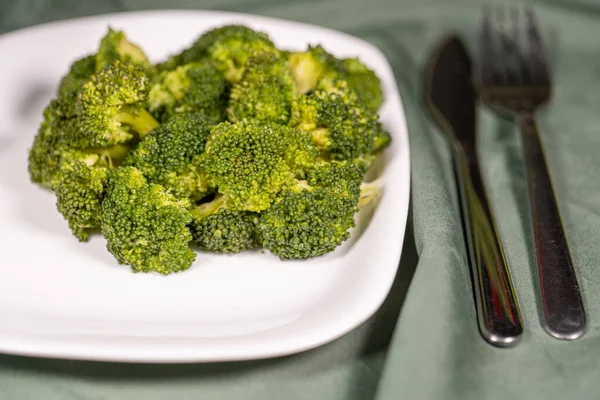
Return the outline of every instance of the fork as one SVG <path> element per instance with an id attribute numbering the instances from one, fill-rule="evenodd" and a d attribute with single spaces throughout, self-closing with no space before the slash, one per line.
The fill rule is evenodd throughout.
<path id="1" fill-rule="evenodd" d="M 553 337 L 565 340 L 577 339 L 584 334 L 586 327 L 586 316 L 582 298 L 546 162 L 534 112 L 549 102 L 552 94 L 552 83 L 548 64 L 545 56 L 541 37 L 533 10 L 527 9 L 524 13 L 515 8 L 508 10 L 501 8 L 488 9 L 484 11 L 479 37 L 479 52 L 474 83 L 480 98 L 492 109 L 503 116 L 517 120 L 521 130 L 534 240 L 537 260 L 538 284 L 543 327 Z M 520 25 L 524 25 L 522 33 Z"/>

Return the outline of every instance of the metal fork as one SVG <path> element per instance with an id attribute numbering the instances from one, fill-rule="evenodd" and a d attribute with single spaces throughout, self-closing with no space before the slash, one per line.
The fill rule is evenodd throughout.
<path id="1" fill-rule="evenodd" d="M 515 8 L 487 8 L 484 13 L 479 38 L 479 53 L 475 83 L 479 96 L 489 107 L 503 115 L 515 119 L 520 124 L 528 185 L 528 191 L 537 261 L 540 301 L 543 315 L 542 324 L 549 334 L 560 339 L 576 339 L 584 334 L 586 327 L 586 317 L 583 302 L 549 174 L 535 118 L 535 111 L 550 101 L 552 89 L 551 76 L 533 10 L 527 9 L 524 13 Z"/>

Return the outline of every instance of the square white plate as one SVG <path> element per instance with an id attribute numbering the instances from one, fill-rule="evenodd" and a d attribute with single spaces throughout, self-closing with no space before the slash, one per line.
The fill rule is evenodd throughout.
<path id="1" fill-rule="evenodd" d="M 410 171 L 408 135 L 402 105 L 391 68 L 382 53 L 373 45 L 346 34 L 306 24 L 233 13 L 193 11 L 155 11 L 106 15 L 47 24 L 0 36 L 0 266 L 0 352 L 63 358 L 142 362 L 189 362 L 239 360 L 278 356 L 305 350 L 331 341 L 359 325 L 375 312 L 389 292 L 399 262 L 408 212 Z M 328 256 L 306 261 L 284 262 L 269 254 L 259 252 L 230 256 L 200 254 L 190 270 L 165 277 L 154 274 L 133 274 L 128 266 L 120 266 L 106 250 L 103 237 L 94 237 L 89 243 L 78 243 L 55 208 L 54 195 L 30 183 L 27 171 L 27 153 L 41 119 L 42 110 L 53 95 L 59 80 L 74 59 L 94 51 L 107 26 L 124 30 L 131 40 L 141 45 L 154 62 L 190 44 L 202 31 L 228 23 L 241 23 L 268 33 L 276 44 L 290 49 L 305 49 L 308 44 L 320 44 L 337 56 L 358 56 L 381 76 L 386 100 L 380 112 L 382 121 L 393 136 L 393 143 L 379 162 L 384 194 L 374 210 L 359 213 L 351 239 Z"/>

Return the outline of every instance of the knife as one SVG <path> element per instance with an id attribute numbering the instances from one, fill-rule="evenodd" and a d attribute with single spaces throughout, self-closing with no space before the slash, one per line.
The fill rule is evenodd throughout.
<path id="1" fill-rule="evenodd" d="M 438 45 L 428 62 L 425 75 L 424 100 L 434 119 L 448 138 L 452 149 L 459 196 L 473 283 L 476 310 L 479 329 L 483 337 L 491 344 L 501 347 L 509 347 L 518 343 L 523 331 L 522 318 L 494 218 L 485 191 L 485 187 L 481 176 L 476 146 L 476 107 L 477 97 L 472 83 L 470 58 L 460 39 L 455 36 L 449 36 Z"/>

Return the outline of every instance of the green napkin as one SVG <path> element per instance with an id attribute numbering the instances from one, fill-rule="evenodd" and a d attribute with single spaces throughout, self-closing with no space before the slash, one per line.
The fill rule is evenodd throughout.
<path id="1" fill-rule="evenodd" d="M 596 242 L 600 229 L 600 180 L 594 179 L 600 163 L 596 155 L 600 146 L 600 118 L 597 113 L 597 94 L 600 90 L 600 57 L 597 44 L 600 4 L 593 0 L 547 0 L 534 3 L 552 54 L 557 89 L 551 106 L 540 117 L 542 136 L 589 316 L 590 331 L 578 342 L 560 342 L 549 337 L 540 328 L 526 194 L 519 137 L 513 124 L 499 120 L 483 109 L 480 115 L 480 146 L 485 178 L 526 324 L 526 335 L 515 349 L 496 349 L 486 344 L 478 334 L 471 288 L 456 205 L 456 197 L 447 143 L 420 104 L 422 67 L 431 48 L 445 32 L 456 31 L 473 45 L 482 1 L 378 0 L 307 0 L 300 2 L 268 0 L 173 0 L 169 1 L 111 0 L 88 2 L 71 0 L 0 1 L 0 33 L 52 20 L 109 12 L 166 7 L 216 9 L 251 13 L 303 21 L 345 31 L 371 41 L 385 53 L 394 69 L 408 119 L 412 157 L 412 210 L 402 259 L 394 286 L 383 307 L 368 321 L 340 339 L 316 349 L 292 356 L 250 362 L 182 365 L 139 365 L 42 359 L 0 355 L 0 399 L 154 400 L 159 399 L 325 399 L 420 399 L 434 400 L 507 399 L 597 399 L 600 392 L 600 342 L 598 332 L 600 270 L 596 268 L 600 255 Z"/>

